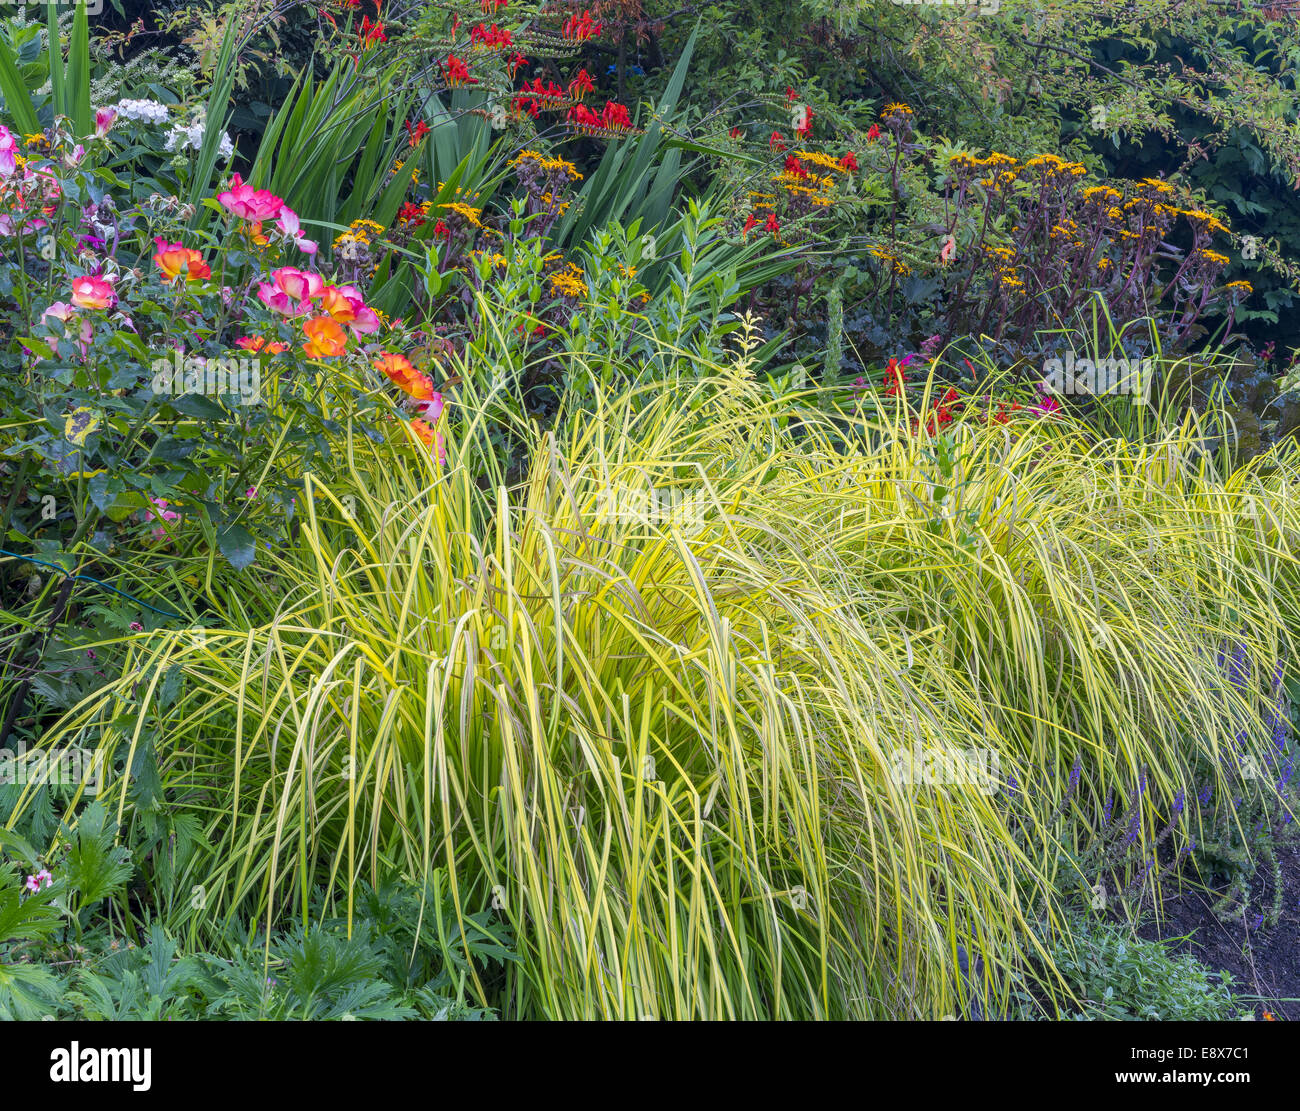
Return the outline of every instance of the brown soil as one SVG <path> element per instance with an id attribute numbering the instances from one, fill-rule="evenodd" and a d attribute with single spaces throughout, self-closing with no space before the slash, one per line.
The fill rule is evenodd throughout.
<path id="1" fill-rule="evenodd" d="M 1277 925 L 1255 927 L 1259 912 L 1273 906 L 1275 886 L 1271 868 L 1261 868 L 1252 891 L 1251 910 L 1225 922 L 1214 915 L 1211 907 L 1228 886 L 1226 880 L 1216 878 L 1209 883 L 1193 887 L 1190 883 L 1163 903 L 1160 920 L 1151 919 L 1138 932 L 1143 939 L 1179 939 L 1170 946 L 1173 952 L 1190 953 L 1212 968 L 1232 973 L 1235 993 L 1261 996 L 1268 1001 L 1254 1004 L 1258 1017 L 1269 1011 L 1277 1019 L 1300 1020 L 1300 848 L 1292 846 L 1279 849 L 1283 890 L 1282 909 Z"/>

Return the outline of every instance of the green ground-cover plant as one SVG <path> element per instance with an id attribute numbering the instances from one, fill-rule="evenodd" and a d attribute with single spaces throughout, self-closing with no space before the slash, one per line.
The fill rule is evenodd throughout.
<path id="1" fill-rule="evenodd" d="M 482 1019 L 493 1014 L 465 1005 L 462 988 L 471 964 L 486 970 L 513 959 L 510 934 L 491 909 L 453 926 L 440 871 L 423 897 L 406 882 L 387 883 L 380 889 L 361 888 L 359 914 L 349 923 L 325 920 L 305 929 L 300 923 L 261 937 L 236 928 L 217 938 L 215 950 L 192 951 L 167 934 L 160 921 L 143 924 L 96 910 L 106 898 L 120 893 L 133 871 L 132 853 L 114 843 L 114 827 L 102 802 L 85 808 L 51 855 L 43 856 L 12 829 L 0 834 L 0 1016 L 5 1019 L 161 1020 L 212 1018 L 278 1020 Z M 141 844 L 140 856 L 159 855 L 156 848 Z M 202 903 L 201 888 L 189 896 Z"/>
<path id="2" fill-rule="evenodd" d="M 1071 930 L 1053 945 L 1053 961 L 1078 998 L 1078 1010 L 1063 1016 L 1079 1020 L 1220 1021 L 1251 1018 L 1251 1011 L 1235 998 L 1231 975 L 1212 972 L 1192 956 L 1173 956 L 1167 952 L 1168 943 L 1140 940 L 1124 927 L 1080 918 L 1071 922 Z"/>

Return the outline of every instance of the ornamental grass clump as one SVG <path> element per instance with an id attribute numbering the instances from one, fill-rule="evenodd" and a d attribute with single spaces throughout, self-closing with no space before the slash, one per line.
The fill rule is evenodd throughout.
<path id="1" fill-rule="evenodd" d="M 198 818 L 207 841 L 174 882 L 206 898 L 173 903 L 170 926 L 204 937 L 238 914 L 264 923 L 307 916 L 314 889 L 350 918 L 360 884 L 442 874 L 460 922 L 489 908 L 511 926 L 519 959 L 495 979 L 467 960 L 462 992 L 513 1017 L 932 1017 L 1006 1013 L 1014 984 L 1031 967 L 1058 992 L 1038 924 L 1061 920 L 1065 898 L 1094 881 L 1068 852 L 1100 824 L 1101 798 L 1145 778 L 1135 844 L 1150 844 L 1157 812 L 1178 797 L 1194 830 L 1200 813 L 1186 787 L 1209 767 L 1226 782 L 1228 745 L 1263 752 L 1270 741 L 1251 692 L 1227 683 L 1213 656 L 1228 632 L 1279 659 L 1294 598 L 1292 458 L 1224 477 L 1191 456 L 1187 429 L 1152 447 L 1097 443 L 1067 420 L 1034 415 L 1001 425 L 960 414 L 938 434 L 801 416 L 759 396 L 744 358 L 705 379 L 634 388 L 534 441 L 525 481 L 515 490 L 476 481 L 481 451 L 472 420 L 450 433 L 447 464 L 359 436 L 342 440 L 329 468 L 307 476 L 300 541 L 267 561 L 275 589 L 226 600 L 223 627 L 137 636 L 121 680 L 73 709 L 43 741 L 104 750 L 104 795 L 130 822 L 139 754 L 153 753 L 166 806 Z M 1261 508 L 1253 521 L 1240 515 L 1243 494 Z"/>

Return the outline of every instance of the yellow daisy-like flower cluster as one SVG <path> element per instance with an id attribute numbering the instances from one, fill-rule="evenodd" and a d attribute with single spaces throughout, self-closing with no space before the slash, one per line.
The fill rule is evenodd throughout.
<path id="1" fill-rule="evenodd" d="M 390 174 L 395 175 L 403 169 L 405 164 L 404 160 L 397 160 L 390 170 Z M 412 184 L 418 184 L 420 177 L 420 170 L 417 168 L 411 172 L 411 180 Z"/>
<path id="2" fill-rule="evenodd" d="M 463 203 L 471 203 L 477 200 L 480 194 L 477 192 L 467 192 L 458 186 L 454 191 L 457 199 Z M 440 193 L 446 189 L 446 182 L 438 182 L 438 191 Z"/>
<path id="3" fill-rule="evenodd" d="M 578 298 L 586 297 L 588 293 L 588 287 L 583 279 L 584 275 L 582 270 L 571 262 L 565 264 L 564 268 L 551 274 L 550 281 L 552 291 L 560 295 Z"/>
<path id="4" fill-rule="evenodd" d="M 1159 179 L 1148 178 L 1142 180 L 1140 184 L 1144 187 L 1162 195 L 1168 195 L 1174 192 L 1173 188 L 1169 183 Z"/>
<path id="5" fill-rule="evenodd" d="M 893 273 L 897 275 L 905 275 L 910 273 L 910 267 L 903 261 L 891 253 L 880 248 L 870 247 L 868 249 L 870 254 L 890 266 Z"/>
<path id="6" fill-rule="evenodd" d="M 487 259 L 492 264 L 494 268 L 506 268 L 508 265 L 508 261 L 505 256 L 499 253 L 490 253 L 483 251 L 473 251 L 473 256 Z"/>
<path id="7" fill-rule="evenodd" d="M 481 229 L 484 227 L 480 218 L 482 209 L 459 202 L 446 202 L 438 206 L 457 214 L 473 227 Z"/>
<path id="8" fill-rule="evenodd" d="M 818 152 L 800 150 L 795 152 L 796 157 L 805 163 L 816 166 L 834 173 L 844 174 L 850 172 L 840 162 L 831 156 Z"/>
<path id="9" fill-rule="evenodd" d="M 1222 267 L 1226 267 L 1230 261 L 1228 257 L 1208 249 L 1202 249 L 1197 252 L 1198 257 L 1207 262 Z"/>
<path id="10" fill-rule="evenodd" d="M 372 243 L 372 239 L 381 236 L 385 230 L 382 225 L 368 219 L 359 219 L 350 223 L 348 231 L 341 234 L 332 242 L 335 250 L 351 246 L 368 246 Z"/>
<path id="11" fill-rule="evenodd" d="M 882 113 L 882 119 L 892 115 L 909 116 L 915 114 L 909 106 L 905 104 L 895 102 L 886 105 Z"/>
<path id="12" fill-rule="evenodd" d="M 372 237 L 382 236 L 385 229 L 380 223 L 366 219 L 359 219 L 349 224 L 349 230 L 356 239 L 368 243 Z"/>
<path id="13" fill-rule="evenodd" d="M 1179 210 L 1188 220 L 1201 226 L 1203 231 L 1227 233 L 1230 229 L 1212 214 L 1206 211 L 1197 209 L 1198 210 Z"/>
<path id="14" fill-rule="evenodd" d="M 562 158 L 551 158 L 532 150 L 523 150 L 508 164 L 510 168 L 516 166 L 527 160 L 532 160 L 538 163 L 542 170 L 548 173 L 557 170 L 563 171 L 571 181 L 583 180 L 583 174 L 579 172 L 574 164 Z"/>
<path id="15" fill-rule="evenodd" d="M 1087 187 L 1082 192 L 1083 199 L 1087 202 L 1110 205 L 1112 201 L 1121 200 L 1122 194 L 1111 187 L 1102 185 Z"/>
<path id="16" fill-rule="evenodd" d="M 818 206 L 826 206 L 832 203 L 832 199 L 827 192 L 835 184 L 828 178 L 810 174 L 806 178 L 796 174 L 783 171 L 782 173 L 773 177 L 773 181 L 792 196 L 807 196 Z"/>
<path id="17" fill-rule="evenodd" d="M 1025 169 L 1042 170 L 1049 176 L 1082 176 L 1086 174 L 1086 168 L 1082 163 L 1074 162 L 1068 162 L 1053 154 L 1043 154 L 1028 160 L 1025 164 Z"/>
<path id="18" fill-rule="evenodd" d="M 1253 292 L 1253 287 L 1250 282 L 1243 280 L 1239 280 L 1228 283 L 1224 288 L 1238 294 L 1248 295 Z"/>
<path id="19" fill-rule="evenodd" d="M 950 165 L 967 172 L 988 171 L 990 176 L 981 179 L 980 184 L 986 187 L 1001 188 L 1008 186 L 1016 180 L 1018 161 L 1012 156 L 996 151 L 983 159 L 964 152 L 954 155 L 949 159 Z"/>
<path id="20" fill-rule="evenodd" d="M 552 193 L 548 192 L 541 195 L 540 200 L 549 208 L 554 208 L 559 214 L 563 214 L 570 206 L 570 201 L 557 201 Z"/>

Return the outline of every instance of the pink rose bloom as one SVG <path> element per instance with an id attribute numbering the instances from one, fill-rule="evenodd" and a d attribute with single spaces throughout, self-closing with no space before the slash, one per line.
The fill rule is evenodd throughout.
<path id="1" fill-rule="evenodd" d="M 266 306 L 274 311 L 286 316 L 302 315 L 311 310 L 310 302 L 296 302 L 281 290 L 279 290 L 271 283 L 261 282 L 258 286 L 258 297 Z"/>
<path id="2" fill-rule="evenodd" d="M 306 300 L 320 296 L 325 287 L 323 279 L 319 274 L 290 267 L 283 267 L 270 274 L 275 286 L 297 300 Z"/>
<path id="3" fill-rule="evenodd" d="M 362 305 L 358 309 L 353 320 L 350 322 L 349 326 L 357 336 L 372 334 L 380 329 L 381 323 L 379 318 L 375 311 L 366 306 Z"/>
<path id="4" fill-rule="evenodd" d="M 420 414 L 420 418 L 431 424 L 436 423 L 440 417 L 445 406 L 445 401 L 442 394 L 438 392 L 434 392 L 430 401 L 416 401 L 411 407 Z"/>
<path id="5" fill-rule="evenodd" d="M 286 205 L 281 210 L 277 225 L 284 234 L 297 245 L 299 249 L 308 254 L 315 254 L 318 249 L 317 243 L 309 240 L 304 237 L 297 214 Z"/>
<path id="6" fill-rule="evenodd" d="M 8 177 L 14 173 L 17 167 L 17 160 L 18 146 L 13 134 L 4 126 L 0 124 L 0 176 Z"/>
<path id="7" fill-rule="evenodd" d="M 283 267 L 271 273 L 272 281 L 259 283 L 258 296 L 262 302 L 275 311 L 287 316 L 301 315 L 311 311 L 311 300 L 321 294 L 325 287 L 323 280 L 318 274 L 302 271 L 292 267 Z"/>
<path id="8" fill-rule="evenodd" d="M 169 504 L 166 499 L 151 497 L 150 501 L 157 507 L 157 513 L 153 510 L 145 510 L 145 516 L 146 522 L 153 519 L 169 522 L 179 520 L 181 516 L 167 508 Z M 168 532 L 164 526 L 160 525 L 153 530 L 154 540 L 161 540 L 166 538 Z"/>
<path id="9" fill-rule="evenodd" d="M 75 305 L 91 309 L 107 309 L 113 306 L 117 299 L 110 281 L 98 276 L 87 275 L 74 279 L 72 283 L 72 300 Z"/>
<path id="10" fill-rule="evenodd" d="M 42 313 L 42 320 L 47 317 L 52 317 L 66 324 L 70 319 L 76 315 L 76 309 L 64 302 L 60 301 L 52 304 Z"/>
<path id="11" fill-rule="evenodd" d="M 232 175 L 231 188 L 218 194 L 216 200 L 238 217 L 255 222 L 273 219 L 279 215 L 284 205 L 283 200 L 266 190 L 255 189 L 250 185 L 243 182 L 241 175 L 236 173 Z"/>

